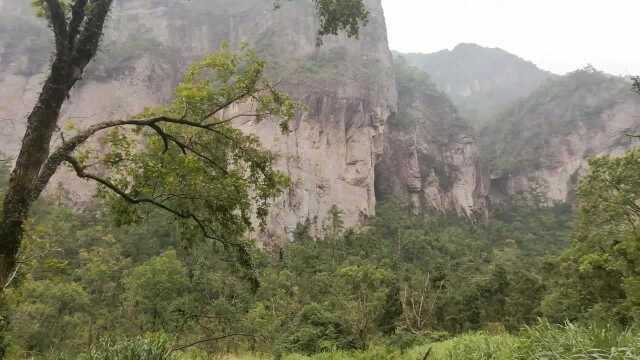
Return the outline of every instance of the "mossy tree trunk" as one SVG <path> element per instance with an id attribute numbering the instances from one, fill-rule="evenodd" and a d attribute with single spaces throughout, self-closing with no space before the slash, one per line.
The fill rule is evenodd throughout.
<path id="1" fill-rule="evenodd" d="M 66 13 L 60 0 L 44 0 L 41 5 L 42 11 L 49 23 L 55 38 L 55 55 L 49 74 L 37 102 L 28 118 L 27 127 L 3 203 L 3 212 L 0 221 L 0 292 L 4 289 L 12 279 L 17 263 L 17 258 L 23 235 L 23 227 L 33 202 L 38 198 L 57 169 L 59 162 L 48 161 L 52 138 L 57 128 L 60 111 L 72 88 L 81 77 L 86 67 L 96 54 L 106 18 L 111 7 L 112 0 L 75 0 Z"/>

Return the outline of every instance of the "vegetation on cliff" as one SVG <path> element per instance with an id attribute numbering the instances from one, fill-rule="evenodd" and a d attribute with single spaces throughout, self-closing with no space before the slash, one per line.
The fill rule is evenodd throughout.
<path id="1" fill-rule="evenodd" d="M 497 173 L 517 172 L 526 169 L 530 171 L 547 167 L 553 167 L 557 161 L 559 142 L 570 135 L 587 134 L 591 131 L 605 126 L 607 121 L 607 112 L 614 111 L 615 107 L 627 101 L 636 101 L 629 82 L 624 79 L 603 73 L 591 67 L 587 67 L 548 81 L 529 96 L 515 104 L 481 132 L 482 153 L 491 170 Z M 623 141 L 628 143 L 630 139 L 622 132 L 612 135 Z"/>
<path id="2" fill-rule="evenodd" d="M 469 120 L 477 128 L 482 128 L 499 114 L 520 98 L 525 97 L 535 90 L 547 80 L 554 76 L 550 73 L 539 69 L 536 65 L 498 48 L 487 48 L 474 44 L 460 44 L 450 51 L 446 50 L 430 54 L 403 54 L 410 64 L 430 74 L 435 84 L 448 95 L 460 110 L 463 116 Z"/>

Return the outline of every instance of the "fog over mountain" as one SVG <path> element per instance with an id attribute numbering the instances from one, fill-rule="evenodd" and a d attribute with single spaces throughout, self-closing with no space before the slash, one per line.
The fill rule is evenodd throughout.
<path id="1" fill-rule="evenodd" d="M 460 44 L 450 51 L 444 50 L 430 54 L 404 54 L 403 56 L 411 64 L 428 73 L 437 86 L 449 96 L 460 110 L 463 116 L 473 121 L 475 126 L 482 126 L 503 111 L 509 105 L 520 98 L 527 96 L 544 82 L 552 77 L 551 73 L 540 69 L 531 62 L 524 60 L 501 49 L 486 48 L 475 44 Z"/>
<path id="2" fill-rule="evenodd" d="M 564 74 L 591 64 L 602 71 L 623 76 L 640 73 L 640 51 L 633 45 L 636 41 L 633 29 L 636 14 L 640 12 L 640 4 L 634 1 L 614 0 L 605 2 L 598 0 L 563 0 L 515 1 L 493 0 L 476 1 L 458 0 L 441 1 L 433 0 L 406 0 L 402 1 L 384 0 L 383 4 L 389 27 L 390 46 L 394 50 L 406 53 L 432 53 L 445 49 L 452 49 L 460 43 L 473 43 L 492 48 L 502 48 L 533 62 L 542 68 L 558 74 Z"/>

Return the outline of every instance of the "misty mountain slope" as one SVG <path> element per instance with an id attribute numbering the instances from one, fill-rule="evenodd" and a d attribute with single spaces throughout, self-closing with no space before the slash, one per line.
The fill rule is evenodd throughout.
<path id="1" fill-rule="evenodd" d="M 308 218 L 320 229 L 330 208 L 335 204 L 344 211 L 345 226 L 354 226 L 375 213 L 374 164 L 381 155 L 385 122 L 397 105 L 391 53 L 388 48 L 385 22 L 380 0 L 368 0 L 369 23 L 361 32 L 359 39 L 328 36 L 321 48 L 316 48 L 316 36 L 319 24 L 312 1 L 284 2 L 278 11 L 274 11 L 272 0 L 194 0 L 185 2 L 168 0 L 127 0 L 114 3 L 101 51 L 64 106 L 60 126 L 72 120 L 79 128 L 101 121 L 126 117 L 167 101 L 188 64 L 217 49 L 225 41 L 234 49 L 245 43 L 254 48 L 268 61 L 270 76 L 280 83 L 281 88 L 303 103 L 307 109 L 292 121 L 289 135 L 283 135 L 266 121 L 259 124 L 238 124 L 243 130 L 258 135 L 266 148 L 277 154 L 277 167 L 291 177 L 291 187 L 272 211 L 268 232 L 260 236 L 267 241 L 281 241 L 294 226 Z M 0 151 L 15 155 L 24 130 L 25 118 L 35 101 L 46 73 L 52 38 L 43 21 L 33 15 L 29 3 L 22 0 L 0 0 L 1 25 L 0 48 Z M 64 182 L 78 193 L 84 186 L 70 178 Z M 25 45 L 14 46 L 15 39 L 27 39 Z"/>
<path id="2" fill-rule="evenodd" d="M 537 88 L 546 80 L 554 76 L 550 73 L 540 69 L 534 64 L 498 48 L 488 48 L 473 44 L 460 44 L 450 51 L 446 50 L 430 54 L 404 54 L 409 63 L 427 72 L 440 89 L 448 95 L 460 110 L 462 116 L 473 122 L 474 126 L 481 127 L 512 103 L 517 100 L 528 95 Z"/>
<path id="3" fill-rule="evenodd" d="M 396 57 L 395 62 L 396 85 L 398 90 L 398 113 L 389 120 L 386 131 L 383 158 L 376 168 L 376 184 L 377 194 L 380 199 L 397 198 L 411 201 L 415 213 L 432 211 L 449 212 L 468 217 L 481 215 L 487 210 L 485 199 L 486 191 L 479 165 L 479 152 L 473 133 L 473 128 L 459 115 L 458 111 L 449 98 L 436 87 L 427 74 L 421 70 L 411 66 L 401 57 Z"/>
<path id="4" fill-rule="evenodd" d="M 481 136 L 483 158 L 491 171 L 494 198 L 499 194 L 511 195 L 518 192 L 537 189 L 554 201 L 569 201 L 580 175 L 586 170 L 588 157 L 606 154 L 620 154 L 638 144 L 635 140 L 625 135 L 637 131 L 640 127 L 640 95 L 632 92 L 630 82 L 623 78 L 612 76 L 588 67 L 547 82 L 532 94 L 511 107 L 496 121 L 483 130 Z"/>

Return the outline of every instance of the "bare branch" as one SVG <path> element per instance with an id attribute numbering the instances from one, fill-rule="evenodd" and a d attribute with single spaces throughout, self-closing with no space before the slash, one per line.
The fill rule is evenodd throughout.
<path id="1" fill-rule="evenodd" d="M 2 288 L 3 291 L 7 289 L 11 284 L 15 278 L 22 264 L 18 263 L 17 262 L 15 268 Z"/>
<path id="2" fill-rule="evenodd" d="M 194 346 L 204 343 L 222 340 L 227 338 L 234 337 L 243 337 L 256 338 L 255 335 L 239 333 L 231 334 L 210 338 L 199 340 L 195 342 L 189 344 L 178 346 L 168 351 L 166 355 L 167 357 L 176 352 L 181 351 Z"/>
<path id="3" fill-rule="evenodd" d="M 424 356 L 422 360 L 427 360 L 432 351 L 432 347 L 430 347 L 427 352 Z"/>
<path id="4" fill-rule="evenodd" d="M 210 118 L 214 116 L 216 114 L 225 109 L 234 103 L 250 95 L 251 95 L 252 91 L 248 90 L 239 94 L 235 97 L 230 99 L 226 102 L 220 105 L 210 112 L 204 117 L 205 120 Z"/>
<path id="5" fill-rule="evenodd" d="M 207 124 L 208 127 L 213 127 L 228 123 L 239 118 L 244 117 L 253 117 L 258 119 L 265 116 L 270 115 L 270 113 L 268 112 L 265 112 L 261 113 L 241 113 L 226 119 L 211 123 Z"/>

